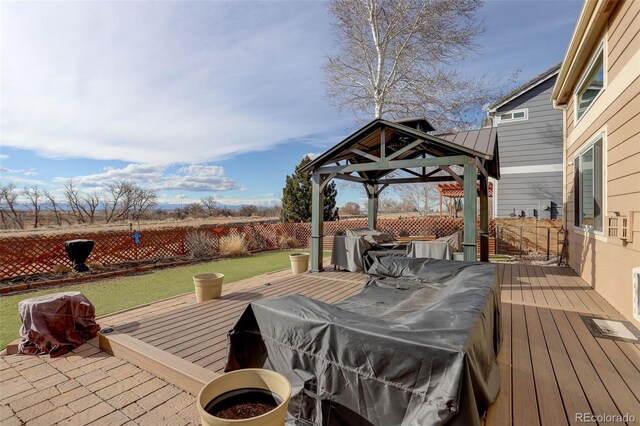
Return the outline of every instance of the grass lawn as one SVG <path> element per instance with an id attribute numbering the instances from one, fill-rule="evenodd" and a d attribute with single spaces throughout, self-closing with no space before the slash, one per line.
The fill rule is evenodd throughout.
<path id="1" fill-rule="evenodd" d="M 93 282 L 54 288 L 0 297 L 0 349 L 18 337 L 21 321 L 18 312 L 18 304 L 21 300 L 47 294 L 66 291 L 80 291 L 96 306 L 96 315 L 100 316 L 162 299 L 187 293 L 194 291 L 192 278 L 194 274 L 205 272 L 219 272 L 225 275 L 224 283 L 228 283 L 289 267 L 288 251 L 279 251 L 256 254 L 247 257 L 219 260 L 189 266 L 160 270 L 146 274 L 109 279 Z"/>

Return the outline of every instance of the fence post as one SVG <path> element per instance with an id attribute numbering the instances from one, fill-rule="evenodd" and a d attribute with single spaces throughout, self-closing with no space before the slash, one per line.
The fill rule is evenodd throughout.
<path id="1" fill-rule="evenodd" d="M 495 254 L 499 254 L 499 240 L 500 236 L 499 229 L 499 225 L 496 224 L 495 227 L 495 240 Z"/>
<path id="2" fill-rule="evenodd" d="M 550 229 L 551 228 L 547 227 L 547 234 L 546 253 L 546 260 L 549 260 L 550 258 Z"/>
<path id="3" fill-rule="evenodd" d="M 522 253 L 523 237 L 523 228 L 521 224 L 520 228 L 519 239 L 519 254 L 520 258 L 522 257 Z"/>

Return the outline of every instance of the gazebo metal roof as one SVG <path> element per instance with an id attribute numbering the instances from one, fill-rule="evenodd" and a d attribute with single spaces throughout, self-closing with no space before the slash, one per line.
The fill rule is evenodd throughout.
<path id="1" fill-rule="evenodd" d="M 360 129 L 306 165 L 301 171 L 314 171 L 330 164 L 342 162 L 349 164 L 360 164 L 375 163 L 384 158 L 390 162 L 395 161 L 397 166 L 384 169 L 358 170 L 357 174 L 365 181 L 374 183 L 394 170 L 403 170 L 412 166 L 403 167 L 402 161 L 423 158 L 458 156 L 470 156 L 478 159 L 491 177 L 499 179 L 499 160 L 496 128 L 489 128 L 434 136 L 425 132 L 434 130 L 426 119 L 407 119 L 395 121 L 376 119 Z M 333 170 L 338 173 L 345 171 L 337 166 Z M 344 178 L 344 176 L 334 176 L 338 178 Z M 382 156 L 383 145 L 385 152 Z M 352 167 L 347 169 L 356 170 Z"/>

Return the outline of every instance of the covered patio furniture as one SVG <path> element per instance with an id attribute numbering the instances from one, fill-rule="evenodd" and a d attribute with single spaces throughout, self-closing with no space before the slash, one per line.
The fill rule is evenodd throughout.
<path id="1" fill-rule="evenodd" d="M 462 246 L 462 231 L 460 230 L 461 231 L 457 231 L 450 235 L 441 237 L 436 240 L 439 241 L 444 241 L 449 243 L 452 247 L 455 252 L 459 252 L 461 250 Z"/>
<path id="2" fill-rule="evenodd" d="M 413 241 L 407 244 L 406 253 L 407 257 L 414 258 L 425 258 L 451 260 L 453 251 L 448 241 Z"/>
<path id="3" fill-rule="evenodd" d="M 361 293 L 333 305 L 298 295 L 255 301 L 250 304 L 229 333 L 226 372 L 242 368 L 265 368 L 277 371 L 288 378 L 293 388 L 287 424 L 312 425 L 480 425 L 480 418 L 499 393 L 500 381 L 496 358 L 502 339 L 500 312 L 500 288 L 495 265 L 486 263 L 388 257 L 382 257 L 367 271 L 370 276 Z"/>
<path id="4" fill-rule="evenodd" d="M 25 354 L 49 354 L 53 358 L 64 354 L 77 347 L 96 336 L 101 327 L 95 321 L 95 307 L 81 292 L 64 292 L 35 297 L 21 301 L 18 306 L 22 324 L 20 331 L 21 337 L 17 352 Z"/>
<path id="5" fill-rule="evenodd" d="M 360 236 L 344 236 L 336 235 L 333 240 L 333 244 L 331 258 L 331 264 L 337 267 L 353 272 L 358 272 L 363 270 L 363 257 L 366 251 L 371 247 L 370 243 Z"/>

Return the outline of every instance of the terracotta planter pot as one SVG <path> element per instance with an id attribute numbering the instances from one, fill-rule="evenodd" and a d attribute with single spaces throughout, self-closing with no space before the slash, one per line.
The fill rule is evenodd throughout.
<path id="1" fill-rule="evenodd" d="M 222 297 L 221 293 L 224 275 L 220 273 L 203 273 L 193 276 L 193 279 L 195 288 L 196 298 L 198 303 Z"/>
<path id="2" fill-rule="evenodd" d="M 198 409 L 203 425 L 212 426 L 228 426 L 232 425 L 253 426 L 283 426 L 287 412 L 291 393 L 291 386 L 287 379 L 279 373 L 270 370 L 260 369 L 243 369 L 221 375 L 205 385 L 199 393 L 197 400 Z M 226 394 L 236 391 L 240 391 L 244 389 L 250 390 L 255 389 L 265 390 L 275 395 L 280 402 L 274 409 L 260 416 L 237 420 L 224 419 L 211 415 L 205 410 L 209 403 Z"/>
<path id="3" fill-rule="evenodd" d="M 294 253 L 289 256 L 290 257 L 291 267 L 293 275 L 301 274 L 307 272 L 308 268 L 309 258 L 309 253 Z"/>

